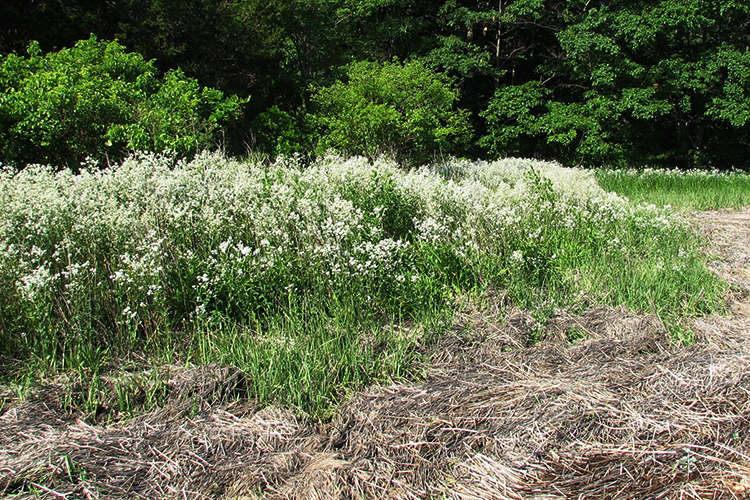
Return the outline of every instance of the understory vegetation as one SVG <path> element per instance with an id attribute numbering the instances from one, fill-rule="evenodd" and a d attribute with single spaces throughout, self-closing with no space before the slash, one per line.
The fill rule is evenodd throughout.
<path id="1" fill-rule="evenodd" d="M 602 303 L 657 313 L 677 340 L 689 341 L 689 334 L 679 326 L 684 318 L 719 311 L 724 285 L 707 270 L 698 239 L 667 209 L 635 204 L 598 186 L 594 172 L 531 160 L 509 159 L 492 162 L 451 160 L 408 171 L 391 161 L 327 156 L 304 168 L 296 157 L 282 157 L 271 163 L 236 160 L 206 152 L 189 162 L 162 155 L 137 155 L 110 169 L 87 168 L 77 174 L 39 166 L 3 171 L 0 177 L 0 342 L 2 378 L 20 389 L 61 373 L 87 388 L 78 404 L 92 414 L 126 414 L 134 408 L 134 386 L 151 388 L 138 398 L 156 403 L 163 386 L 155 369 L 140 386 L 125 376 L 111 383 L 111 372 L 136 365 L 217 364 L 238 367 L 244 375 L 246 394 L 262 403 L 276 401 L 323 419 L 350 392 L 374 381 L 418 375 L 419 355 L 448 324 L 458 303 L 493 291 L 505 294 L 507 304 L 530 310 L 540 324 L 557 310 L 579 311 Z M 117 401 L 105 404 L 108 394 L 117 394 Z M 541 340 L 532 332 L 528 342 Z"/>
<path id="2" fill-rule="evenodd" d="M 27 58 L 12 54 L 0 57 L 0 162 L 11 165 L 20 170 L 30 163 L 40 163 L 77 169 L 80 163 L 93 159 L 106 163 L 117 163 L 134 150 L 171 151 L 182 156 L 189 156 L 205 148 L 214 147 L 224 132 L 222 128 L 239 116 L 244 101 L 235 97 L 225 97 L 221 91 L 203 87 L 178 68 L 160 76 L 153 61 L 146 61 L 140 54 L 128 53 L 117 41 L 107 42 L 98 40 L 92 35 L 89 39 L 78 42 L 74 47 L 42 55 L 38 42 L 30 43 Z"/>

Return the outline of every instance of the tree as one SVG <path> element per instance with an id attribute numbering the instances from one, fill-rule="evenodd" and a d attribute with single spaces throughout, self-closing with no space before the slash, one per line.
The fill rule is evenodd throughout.
<path id="1" fill-rule="evenodd" d="M 313 98 L 320 108 L 316 118 L 323 128 L 317 151 L 321 153 L 331 148 L 350 155 L 363 155 L 372 158 L 382 154 L 389 155 L 397 159 L 421 163 L 429 161 L 439 154 L 456 154 L 470 139 L 470 128 L 466 111 L 455 108 L 457 93 L 444 75 L 430 70 L 421 63 L 414 61 L 409 63 L 387 62 L 382 64 L 367 62 L 352 63 L 347 69 L 348 82 L 339 81 L 329 87 L 320 88 Z"/>
<path id="2" fill-rule="evenodd" d="M 177 69 L 159 78 L 157 69 L 138 54 L 128 53 L 119 43 L 99 41 L 93 36 L 71 48 L 43 55 L 36 42 L 30 45 L 28 58 L 10 54 L 0 58 L 0 160 L 20 167 L 30 162 L 75 167 L 87 157 L 105 160 L 118 159 L 132 150 L 171 150 L 180 155 L 190 155 L 201 149 L 215 144 L 222 125 L 238 117 L 242 101 L 236 98 L 225 98 L 220 91 L 201 87 Z"/>
<path id="3" fill-rule="evenodd" d="M 182 68 L 185 77 L 243 98 L 253 95 L 253 105 L 226 135 L 231 153 L 243 153 L 246 144 L 273 154 L 312 147 L 314 131 L 312 110 L 326 133 L 319 147 L 345 144 L 355 152 L 364 149 L 334 139 L 337 130 L 325 89 L 343 90 L 355 61 L 416 61 L 435 73 L 449 77 L 456 98 L 451 106 L 465 110 L 481 146 L 469 150 L 460 140 L 439 148 L 490 156 L 505 155 L 541 156 L 571 163 L 727 167 L 744 163 L 750 153 L 750 3 L 740 0 L 384 0 L 106 0 L 28 0 L 0 4 L 0 53 L 26 46 L 31 33 L 39 36 L 41 49 L 72 46 L 72 41 L 93 31 L 106 39 L 117 38 L 154 63 L 161 72 Z M 390 142 L 379 150 L 426 151 L 425 146 L 395 146 L 385 132 L 377 132 Z M 382 124 L 397 123 L 384 110 L 380 108 Z"/>
<path id="4" fill-rule="evenodd" d="M 558 158 L 569 163 L 596 164 L 657 164 L 688 167 L 707 165 L 727 167 L 746 161 L 750 153 L 748 101 L 750 97 L 750 4 L 731 0 L 719 2 L 704 0 L 586 2 L 568 1 L 567 18 L 556 33 L 557 47 L 550 47 L 550 57 L 538 66 L 536 78 L 525 82 L 507 83 L 499 87 L 483 115 L 490 127 L 480 142 L 494 154 L 517 154 L 520 146 L 524 153 Z"/>
<path id="5" fill-rule="evenodd" d="M 205 86 L 215 87 L 232 94 L 242 95 L 251 92 L 261 95 L 260 89 L 273 84 L 282 56 L 280 48 L 283 31 L 281 16 L 284 10 L 293 6 L 292 0 L 20 0 L 0 3 L 0 53 L 22 52 L 31 41 L 38 41 L 42 50 L 46 52 L 69 48 L 94 33 L 99 39 L 116 40 L 148 59 L 155 59 L 157 68 L 163 72 L 179 68 Z"/>

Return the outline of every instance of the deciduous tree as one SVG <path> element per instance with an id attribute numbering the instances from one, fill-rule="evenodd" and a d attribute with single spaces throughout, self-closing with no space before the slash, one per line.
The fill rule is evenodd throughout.
<path id="1" fill-rule="evenodd" d="M 418 61 L 408 63 L 388 62 L 382 64 L 366 62 L 354 63 L 347 68 L 347 81 L 341 81 L 317 91 L 314 98 L 319 107 L 317 118 L 323 130 L 318 147 L 320 153 L 332 148 L 347 154 L 373 157 L 383 154 L 420 164 L 433 159 L 435 155 L 456 153 L 469 138 L 470 128 L 467 113 L 455 107 L 458 96 L 446 76 L 428 69 Z"/>
<path id="2" fill-rule="evenodd" d="M 225 98 L 221 91 L 203 87 L 179 70 L 170 71 L 162 78 L 152 62 L 146 61 L 138 54 L 128 53 L 120 43 L 100 41 L 93 36 L 73 47 L 44 55 L 36 42 L 30 45 L 28 58 L 12 54 L 0 57 L 0 161 L 21 166 L 28 163 L 41 163 L 75 167 L 87 157 L 99 159 L 118 159 L 129 151 L 138 150 L 162 151 L 169 150 L 184 156 L 214 145 L 222 126 L 238 116 L 242 100 L 235 98 Z"/>

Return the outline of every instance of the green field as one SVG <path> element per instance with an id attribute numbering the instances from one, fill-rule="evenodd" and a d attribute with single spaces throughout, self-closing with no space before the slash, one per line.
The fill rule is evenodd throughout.
<path id="1" fill-rule="evenodd" d="M 721 171 L 691 170 L 687 171 L 650 169 L 638 170 L 617 170 L 601 169 L 596 171 L 596 178 L 603 189 L 615 192 L 630 199 L 634 203 L 654 204 L 661 207 L 669 206 L 679 210 L 713 210 L 727 208 L 738 208 L 750 206 L 750 174 L 743 171 Z"/>

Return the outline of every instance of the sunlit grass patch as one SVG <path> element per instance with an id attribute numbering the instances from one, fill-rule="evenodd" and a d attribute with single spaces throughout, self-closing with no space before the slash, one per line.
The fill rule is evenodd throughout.
<path id="1" fill-rule="evenodd" d="M 513 305 L 530 310 L 540 322 L 559 309 L 578 310 L 600 304 L 623 305 L 634 311 L 656 312 L 675 330 L 682 317 L 714 311 L 720 304 L 721 283 L 706 270 L 694 237 L 668 210 L 634 204 L 599 187 L 592 172 L 533 160 L 509 159 L 491 163 L 454 161 L 407 171 L 392 162 L 327 157 L 306 168 L 289 158 L 270 164 L 237 161 L 206 153 L 190 162 L 174 165 L 169 158 L 138 156 L 113 169 L 74 174 L 36 167 L 0 175 L 0 341 L 5 357 L 21 369 L 3 368 L 4 378 L 18 383 L 58 371 L 70 371 L 93 387 L 111 365 L 130 359 L 147 359 L 169 363 L 217 363 L 239 367 L 247 376 L 249 394 L 261 403 L 280 402 L 323 417 L 350 392 L 375 381 L 416 375 L 425 346 L 447 326 L 457 297 L 503 289 Z M 97 410 L 94 396 L 81 403 L 89 412 Z M 117 398 L 128 403 L 127 386 Z"/>
<path id="2" fill-rule="evenodd" d="M 603 188 L 626 197 L 636 204 L 641 203 L 654 204 L 658 206 L 669 206 L 683 210 L 703 210 L 729 208 L 738 208 L 750 205 L 750 174 L 745 171 L 728 171 L 646 169 L 642 170 L 630 169 L 613 170 L 607 169 L 596 170 L 596 177 Z"/>

